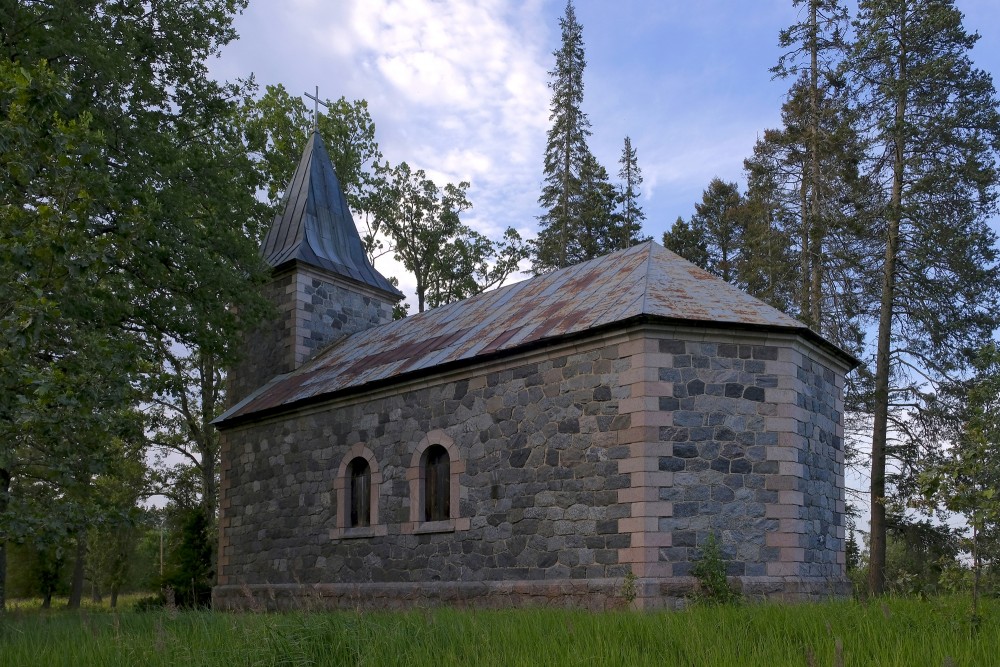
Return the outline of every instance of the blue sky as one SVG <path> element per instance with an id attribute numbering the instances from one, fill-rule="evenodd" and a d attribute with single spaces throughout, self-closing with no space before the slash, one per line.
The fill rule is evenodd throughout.
<path id="1" fill-rule="evenodd" d="M 323 97 L 367 98 L 384 155 L 394 163 L 404 160 L 426 171 L 439 182 L 470 180 L 473 209 L 465 215 L 467 223 L 493 236 L 510 224 L 529 237 L 535 233 L 549 103 L 548 75 L 559 40 L 558 20 L 565 8 L 564 0 L 253 0 L 235 25 L 241 37 L 211 63 L 213 74 L 222 80 L 254 75 L 260 84 L 283 83 L 291 93 L 311 92 L 317 84 Z M 644 232 L 658 239 L 680 214 L 688 218 L 712 176 L 742 182 L 742 163 L 765 128 L 778 126 L 780 106 L 789 81 L 773 80 L 768 70 L 778 59 L 777 32 L 797 19 L 791 0 L 576 0 L 576 11 L 583 28 L 587 62 L 584 108 L 592 123 L 591 149 L 613 175 L 625 135 L 632 138 L 645 179 L 642 204 L 647 215 Z M 977 67 L 1000 74 L 1000 3 L 995 0 L 958 0 L 957 5 L 966 15 L 966 28 L 982 36 L 972 54 Z M 399 274 L 405 292 L 410 283 L 389 260 L 378 266 L 388 275 Z"/>

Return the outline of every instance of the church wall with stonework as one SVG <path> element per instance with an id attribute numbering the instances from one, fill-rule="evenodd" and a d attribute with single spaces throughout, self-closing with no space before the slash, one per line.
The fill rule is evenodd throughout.
<path id="1" fill-rule="evenodd" d="M 635 573 L 637 604 L 647 608 L 676 606 L 692 588 L 691 568 L 710 533 L 718 537 L 733 583 L 749 594 L 801 598 L 844 592 L 843 464 L 841 423 L 843 365 L 796 335 L 640 324 L 366 391 L 223 430 L 218 607 L 293 606 L 386 607 L 441 603 L 481 605 L 554 604 L 600 609 L 623 605 L 625 574 Z M 429 444 L 442 444 L 452 457 L 452 518 L 431 524 L 417 521 L 419 451 Z M 368 457 L 377 489 L 372 528 L 351 529 L 344 526 L 344 469 L 349 458 Z"/>
<path id="2" fill-rule="evenodd" d="M 350 334 L 392 321 L 394 299 L 378 290 L 348 282 L 320 269 L 297 264 L 294 270 L 286 270 L 277 274 L 262 289 L 262 295 L 270 303 L 275 305 L 276 318 L 249 334 L 243 347 L 243 355 L 230 376 L 230 400 L 234 404 L 278 375 L 290 372 L 330 344 Z"/>

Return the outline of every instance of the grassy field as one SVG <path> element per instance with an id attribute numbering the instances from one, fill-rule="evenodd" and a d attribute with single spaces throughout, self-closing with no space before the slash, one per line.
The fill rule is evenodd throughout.
<path id="1" fill-rule="evenodd" d="M 969 601 L 960 597 L 925 600 L 895 599 L 866 605 L 848 601 L 798 606 L 750 605 L 735 607 L 694 607 L 686 611 L 667 613 L 612 612 L 596 614 L 559 610 L 468 611 L 444 609 L 395 613 L 348 613 L 231 614 L 204 612 L 111 612 L 94 608 L 71 612 L 21 606 L 0 617 L 0 665 L 227 665 L 633 665 L 887 665 L 979 666 L 1000 665 L 1000 603 L 987 603 L 977 630 L 969 621 Z"/>

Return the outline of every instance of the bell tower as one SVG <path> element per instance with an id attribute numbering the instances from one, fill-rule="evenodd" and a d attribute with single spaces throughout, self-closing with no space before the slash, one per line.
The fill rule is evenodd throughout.
<path id="1" fill-rule="evenodd" d="M 318 130 L 314 128 L 261 249 L 262 256 L 271 268 L 271 280 L 264 288 L 265 296 L 277 307 L 278 317 L 248 336 L 243 357 L 230 374 L 228 405 L 234 405 L 276 376 L 294 371 L 323 348 L 350 334 L 392 321 L 393 306 L 404 296 L 368 260 L 345 197 L 326 148 Z"/>

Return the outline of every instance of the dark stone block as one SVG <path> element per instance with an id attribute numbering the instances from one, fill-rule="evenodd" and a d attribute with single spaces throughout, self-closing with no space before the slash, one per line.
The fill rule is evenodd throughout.
<path id="1" fill-rule="evenodd" d="M 679 411 L 674 413 L 673 420 L 675 426 L 682 427 L 699 427 L 703 425 L 705 417 L 702 413 L 691 411 Z"/>
<path id="2" fill-rule="evenodd" d="M 556 564 L 557 554 L 552 552 L 543 552 L 538 554 L 537 566 L 541 568 L 548 568 Z"/>
<path id="3" fill-rule="evenodd" d="M 603 385 L 596 387 L 593 391 L 593 401 L 606 401 L 611 400 L 612 397 L 611 390 L 608 386 Z"/>
<path id="4" fill-rule="evenodd" d="M 731 474 L 723 476 L 723 483 L 729 488 L 734 489 L 743 488 L 744 484 L 744 478 L 742 474 Z"/>
<path id="5" fill-rule="evenodd" d="M 511 452 L 509 458 L 509 463 L 512 468 L 522 468 L 528 460 L 532 450 L 529 448 L 521 448 L 523 449 L 518 449 Z"/>
<path id="6" fill-rule="evenodd" d="M 757 387 L 746 387 L 743 394 L 743 397 L 749 400 L 760 402 L 764 402 L 765 394 L 764 389 Z"/>
<path id="7" fill-rule="evenodd" d="M 762 475 L 771 474 L 776 474 L 779 469 L 778 461 L 762 461 L 753 464 L 752 468 L 754 473 Z"/>
<path id="8" fill-rule="evenodd" d="M 734 474 L 743 474 L 750 473 L 753 468 L 753 464 L 745 458 L 739 458 L 731 461 L 730 464 L 730 471 Z"/>
<path id="9" fill-rule="evenodd" d="M 676 518 L 690 517 L 698 515 L 701 503 L 697 502 L 675 502 L 673 509 L 675 513 L 672 515 Z"/>
<path id="10" fill-rule="evenodd" d="M 740 398 L 743 394 L 744 389 L 744 385 L 737 383 L 726 383 L 725 388 L 725 396 L 729 398 Z"/>
<path id="11" fill-rule="evenodd" d="M 739 345 L 738 356 L 742 359 L 750 359 L 752 356 L 752 346 L 748 345 Z"/>
<path id="12" fill-rule="evenodd" d="M 695 428 L 691 428 L 689 435 L 691 441 L 698 442 L 702 442 L 713 439 L 714 429 L 707 427 L 697 427 Z"/>
<path id="13" fill-rule="evenodd" d="M 469 383 L 468 380 L 463 380 L 455 383 L 455 388 L 453 398 L 453 400 L 461 400 L 467 395 Z"/>
<path id="14" fill-rule="evenodd" d="M 744 371 L 748 373 L 757 374 L 763 373 L 765 370 L 765 362 L 760 360 L 746 360 L 744 367 Z"/>
<path id="15" fill-rule="evenodd" d="M 696 445 L 688 443 L 675 443 L 673 446 L 673 451 L 674 457 L 683 458 L 693 458 L 698 456 L 698 449 Z"/>
<path id="16" fill-rule="evenodd" d="M 659 350 L 661 353 L 674 354 L 685 354 L 685 341 L 668 339 L 661 339 L 659 342 Z"/>
<path id="17" fill-rule="evenodd" d="M 711 462 L 711 469 L 725 474 L 730 472 L 730 461 L 726 459 L 722 458 L 717 458 Z"/>
<path id="18" fill-rule="evenodd" d="M 568 418 L 563 420 L 559 423 L 558 432 L 561 433 L 567 433 L 571 434 L 580 432 L 579 421 L 577 418 Z"/>
<path id="19" fill-rule="evenodd" d="M 695 379 L 688 382 L 687 387 L 687 391 L 689 396 L 695 396 L 699 395 L 704 394 L 705 390 L 705 383 L 699 379 Z"/>
<path id="20" fill-rule="evenodd" d="M 753 359 L 777 361 L 778 357 L 778 348 L 773 346 L 753 346 Z"/>
<path id="21" fill-rule="evenodd" d="M 627 548 L 631 546 L 631 535 L 626 533 L 627 534 L 621 534 L 609 535 L 607 538 L 607 545 L 609 549 L 614 549 Z"/>
<path id="22" fill-rule="evenodd" d="M 696 547 L 696 533 L 693 531 L 672 531 L 672 543 L 673 547 Z"/>
<path id="23" fill-rule="evenodd" d="M 692 357 L 692 367 L 700 369 L 706 369 L 710 368 L 710 361 L 709 357 L 702 355 L 697 355 Z"/>
<path id="24" fill-rule="evenodd" d="M 685 469 L 685 462 L 683 459 L 673 456 L 668 457 L 660 457 L 658 466 L 659 470 L 664 471 L 677 472 Z"/>
<path id="25" fill-rule="evenodd" d="M 717 356 L 729 358 L 734 358 L 738 356 L 738 346 L 734 344 L 719 344 L 717 348 Z"/>
<path id="26" fill-rule="evenodd" d="M 659 399 L 659 409 L 662 411 L 676 411 L 679 407 L 679 402 L 677 398 L 673 397 L 661 396 Z"/>
<path id="27" fill-rule="evenodd" d="M 715 428 L 714 439 L 721 442 L 730 442 L 735 440 L 736 436 L 735 432 L 731 429 L 726 427 Z"/>
<path id="28" fill-rule="evenodd" d="M 674 368 L 691 368 L 692 362 L 691 355 L 676 355 L 674 358 Z"/>
<path id="29" fill-rule="evenodd" d="M 727 503 L 733 501 L 735 497 L 734 491 L 730 488 L 726 486 L 712 486 L 711 496 L 712 500 Z"/>

